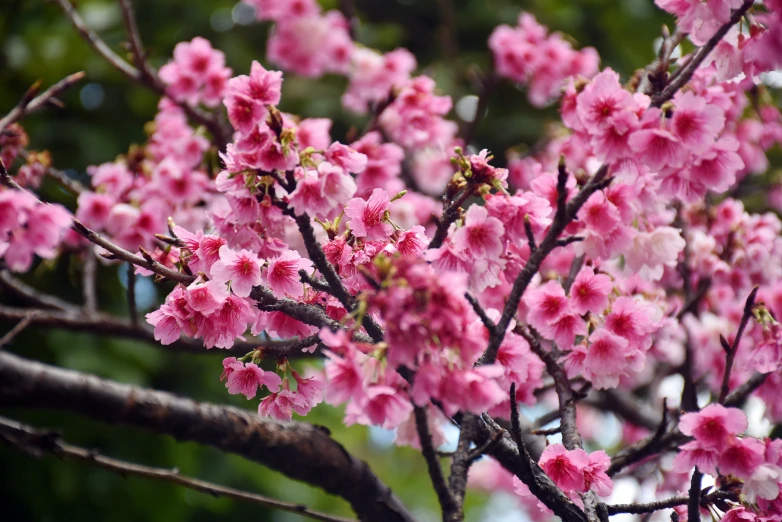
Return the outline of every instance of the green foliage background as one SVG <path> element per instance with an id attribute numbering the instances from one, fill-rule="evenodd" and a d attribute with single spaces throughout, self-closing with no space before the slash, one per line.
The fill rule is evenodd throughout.
<path id="1" fill-rule="evenodd" d="M 362 44 L 386 51 L 404 45 L 416 54 L 421 69 L 436 77 L 440 89 L 457 99 L 475 92 L 470 78 L 491 63 L 485 42 L 494 27 L 504 22 L 513 25 L 521 9 L 534 13 L 543 24 L 572 36 L 576 46 L 595 45 L 605 65 L 617 69 L 625 78 L 654 58 L 652 43 L 669 19 L 648 0 L 527 0 L 357 0 L 361 22 L 357 38 Z M 154 117 L 157 96 L 129 82 L 94 54 L 75 32 L 55 3 L 42 0 L 0 0 L 0 114 L 10 109 L 33 82 L 42 78 L 45 87 L 75 71 L 86 70 L 87 81 L 64 96 L 65 110 L 41 112 L 24 121 L 34 150 L 50 149 L 57 167 L 82 176 L 88 165 L 109 161 L 145 139 L 144 124 Z M 37 460 L 0 446 L 0 503 L 3 521 L 162 521 L 301 520 L 298 516 L 264 510 L 254 505 L 211 497 L 165 484 L 121 476 L 52 458 Z M 186 395 L 192 398 L 253 409 L 258 403 L 228 395 L 219 379 L 221 355 L 216 349 L 201 356 L 174 354 L 152 345 L 92 335 L 34 328 L 21 335 L 10 349 L 24 356 L 122 381 Z M 131 429 L 91 422 L 70 414 L 0 410 L 1 414 L 61 430 L 69 442 L 99 449 L 107 455 L 162 467 L 177 467 L 186 474 L 347 515 L 351 513 L 346 503 L 238 457 Z M 210 21 L 230 19 L 234 0 L 135 0 L 140 28 L 154 65 L 166 63 L 176 42 L 203 35 L 224 52 L 235 73 L 246 73 L 253 58 L 263 61 L 268 25 L 238 25 L 226 32 L 217 32 Z M 306 420 L 330 426 L 335 438 L 368 463 L 422 520 L 437 520 L 436 501 L 419 453 L 376 443 L 363 427 L 340 428 L 341 411 L 322 405 Z M 495 95 L 476 140 L 480 146 L 490 148 L 501 159 L 505 148 L 534 145 L 554 111 L 531 110 L 522 91 L 505 82 Z M 311 80 L 285 75 L 282 110 L 304 115 L 334 118 L 333 138 L 340 139 L 352 125 L 361 126 L 364 120 L 341 109 L 339 99 L 347 81 L 337 76 Z M 80 298 L 76 260 L 67 259 L 41 264 L 25 280 L 79 304 Z M 125 36 L 115 0 L 78 0 L 81 13 L 114 49 L 120 49 Z M 100 305 L 115 314 L 126 314 L 124 289 L 116 268 L 100 268 Z M 458 55 L 449 54 L 442 27 L 442 5 L 453 4 Z M 95 82 L 105 91 L 102 105 L 88 111 L 80 101 L 80 88 Z M 468 519 L 486 520 L 483 495 L 472 493 L 468 497 Z M 74 201 L 49 185 L 45 195 L 73 207 Z M 336 8 L 336 0 L 323 0 L 324 8 Z"/>

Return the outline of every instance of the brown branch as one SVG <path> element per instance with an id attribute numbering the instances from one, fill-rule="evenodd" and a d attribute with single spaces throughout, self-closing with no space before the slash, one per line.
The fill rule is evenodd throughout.
<path id="1" fill-rule="evenodd" d="M 7 353 L 0 353 L 0 405 L 73 411 L 102 422 L 121 424 L 171 436 L 178 440 L 207 445 L 257 461 L 294 479 L 319 487 L 348 501 L 362 521 L 413 521 L 412 517 L 390 491 L 371 471 L 365 463 L 354 458 L 322 428 L 299 422 L 277 422 L 239 409 L 192 401 L 169 393 L 130 386 L 102 379 L 86 374 L 32 362 Z"/>
<path id="2" fill-rule="evenodd" d="M 644 514 L 688 504 L 690 500 L 690 496 L 682 495 L 658 501 L 643 504 L 639 503 L 606 505 L 606 507 L 609 515 L 624 514 Z M 716 490 L 700 498 L 700 505 L 705 508 L 710 504 L 716 501 L 735 498 L 735 495 L 721 490 Z"/>
<path id="3" fill-rule="evenodd" d="M 496 437 L 500 433 L 500 440 L 490 448 L 489 454 L 493 457 L 506 469 L 518 477 L 525 484 L 529 487 L 531 493 L 565 522 L 589 522 L 583 511 L 575 504 L 557 487 L 540 467 L 531 458 L 524 445 L 518 446 L 513 440 L 511 435 L 496 424 L 490 416 L 484 415 L 478 419 L 476 433 L 476 443 L 481 444 Z"/>
<path id="4" fill-rule="evenodd" d="M 755 286 L 749 295 L 745 302 L 743 313 L 735 338 L 732 345 L 727 353 L 726 364 L 721 385 L 718 401 L 721 405 L 724 403 L 728 396 L 731 372 L 737 351 L 745 330 L 752 315 L 753 308 L 759 287 Z"/>
<path id="5" fill-rule="evenodd" d="M 128 462 L 104 456 L 95 451 L 64 443 L 56 432 L 42 430 L 0 417 L 0 442 L 40 459 L 45 454 L 51 454 L 63 460 L 79 462 L 115 473 L 124 477 L 137 476 L 173 484 L 216 497 L 224 497 L 248 502 L 262 506 L 289 512 L 324 522 L 350 522 L 352 520 L 314 511 L 301 504 L 290 503 L 181 475 L 177 469 L 163 469 Z"/>
<path id="6" fill-rule="evenodd" d="M 131 325 L 138 326 L 138 312 L 136 302 L 136 296 L 135 292 L 136 280 L 135 268 L 133 264 L 129 263 L 127 265 L 127 290 L 126 292 L 127 296 L 128 312 Z"/>
<path id="7" fill-rule="evenodd" d="M 10 125 L 24 118 L 28 115 L 47 106 L 60 106 L 63 104 L 56 98 L 62 93 L 80 81 L 85 77 L 85 73 L 83 71 L 74 73 L 61 80 L 39 95 L 36 95 L 40 87 L 40 82 L 36 82 L 25 94 L 16 106 L 5 116 L 0 121 L 0 133 Z"/>
<path id="8" fill-rule="evenodd" d="M 532 279 L 539 269 L 543 261 L 553 249 L 557 247 L 559 236 L 575 217 L 581 207 L 592 194 L 603 186 L 609 171 L 608 165 L 601 166 L 595 174 L 572 199 L 569 203 L 566 202 L 567 192 L 566 186 L 568 174 L 563 161 L 561 161 L 557 181 L 557 207 L 554 219 L 547 234 L 536 250 L 532 252 L 527 262 L 515 280 L 500 319 L 494 332 L 490 337 L 488 346 L 480 361 L 482 365 L 493 363 L 509 325 L 517 310 L 522 297 Z"/>
<path id="9" fill-rule="evenodd" d="M 416 406 L 414 412 L 417 432 L 421 446 L 421 450 L 427 465 L 427 469 L 436 494 L 441 507 L 444 520 L 448 513 L 452 513 L 458 509 L 456 502 L 446 483 L 436 450 L 433 445 L 432 437 L 430 432 L 426 407 Z"/>
<path id="10" fill-rule="evenodd" d="M 694 469 L 691 479 L 691 485 L 689 490 L 688 511 L 688 520 L 696 521 L 700 519 L 701 484 L 703 475 L 696 466 Z"/>
<path id="11" fill-rule="evenodd" d="M 86 249 L 82 271 L 82 288 L 84 303 L 83 310 L 86 315 L 91 315 L 97 312 L 98 308 L 96 284 L 97 260 L 92 247 Z"/>
<path id="12" fill-rule="evenodd" d="M 450 226 L 454 222 L 459 218 L 461 211 L 461 206 L 474 192 L 477 187 L 473 183 L 469 183 L 463 188 L 458 196 L 448 204 L 444 206 L 442 215 L 438 221 L 435 234 L 428 246 L 429 250 L 441 247 L 447 237 Z"/>
<path id="13" fill-rule="evenodd" d="M 8 270 L 4 269 L 0 271 L 0 287 L 21 299 L 26 303 L 40 308 L 61 310 L 77 313 L 80 309 L 78 306 L 51 295 L 42 292 L 13 277 Z"/>
<path id="14" fill-rule="evenodd" d="M 464 502 L 466 493 L 467 477 L 471 465 L 475 460 L 475 455 L 469 450 L 475 437 L 475 427 L 477 420 L 473 414 L 465 413 L 462 417 L 457 447 L 452 460 L 449 481 L 449 489 L 455 504 L 455 509 L 445 512 L 443 518 L 444 522 L 461 522 L 464 518 Z M 487 448 L 498 441 L 498 437 L 483 441 Z"/>
<path id="15" fill-rule="evenodd" d="M 10 330 L 4 335 L 0 339 L 0 349 L 1 349 L 8 345 L 35 319 L 35 313 L 32 313 L 23 318 Z"/>
<path id="16" fill-rule="evenodd" d="M 721 26 L 711 38 L 702 47 L 698 49 L 693 57 L 683 68 L 679 70 L 677 75 L 663 90 L 660 94 L 652 98 L 652 106 L 659 107 L 664 103 L 672 98 L 678 90 L 682 88 L 692 77 L 698 68 L 712 51 L 735 24 L 739 22 L 741 19 L 754 4 L 754 0 L 746 0 L 741 6 L 733 12 L 728 22 Z"/>

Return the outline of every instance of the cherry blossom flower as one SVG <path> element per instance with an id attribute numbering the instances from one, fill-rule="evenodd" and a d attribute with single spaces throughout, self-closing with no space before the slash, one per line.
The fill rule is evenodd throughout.
<path id="1" fill-rule="evenodd" d="M 386 240 L 393 230 L 392 224 L 385 222 L 385 214 L 388 210 L 389 200 L 388 194 L 383 189 L 375 189 L 367 201 L 360 198 L 351 199 L 348 203 L 345 209 L 345 214 L 351 218 L 348 222 L 348 226 L 350 227 L 353 234 L 357 237 L 363 238 L 368 241 Z"/>
<path id="2" fill-rule="evenodd" d="M 241 369 L 232 364 L 230 375 L 227 376 L 226 382 L 226 386 L 230 394 L 241 394 L 245 395 L 247 399 L 252 399 L 256 394 L 260 387 L 265 386 L 272 391 L 278 390 L 281 383 L 281 379 L 276 373 L 270 372 L 266 372 L 253 363 L 245 363 Z"/>
<path id="3" fill-rule="evenodd" d="M 261 262 L 256 255 L 249 251 L 243 250 L 236 252 L 224 244 L 219 250 L 220 260 L 214 263 L 211 268 L 211 273 L 214 280 L 222 283 L 231 282 L 231 290 L 238 297 L 248 297 L 253 287 L 261 284 L 262 280 L 260 267 Z"/>

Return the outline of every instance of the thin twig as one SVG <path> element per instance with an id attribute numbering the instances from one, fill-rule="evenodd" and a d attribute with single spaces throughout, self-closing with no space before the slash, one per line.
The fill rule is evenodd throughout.
<path id="1" fill-rule="evenodd" d="M 36 82 L 27 92 L 16 106 L 4 117 L 0 121 L 0 133 L 10 125 L 22 119 L 28 115 L 46 106 L 61 106 L 61 102 L 56 98 L 62 93 L 80 81 L 85 77 L 85 73 L 83 71 L 74 73 L 61 80 L 39 95 L 35 96 L 41 83 Z"/>
<path id="2" fill-rule="evenodd" d="M 23 318 L 10 330 L 0 339 L 0 349 L 1 349 L 10 344 L 16 337 L 18 335 L 34 321 L 35 317 L 35 312 Z"/>
<path id="3" fill-rule="evenodd" d="M 727 354 L 726 361 L 726 365 L 722 380 L 718 402 L 722 405 L 728 396 L 731 373 L 737 351 L 745 330 L 751 317 L 756 297 L 759 290 L 759 286 L 755 286 L 746 300 L 741 320 L 734 340 L 730 350 Z"/>
<path id="4" fill-rule="evenodd" d="M 137 464 L 104 456 L 96 451 L 68 444 L 62 441 L 57 433 L 37 429 L 0 416 L 0 441 L 21 451 L 36 457 L 49 453 L 63 460 L 79 462 L 125 476 L 137 476 L 174 484 L 216 497 L 225 497 L 297 514 L 304 517 L 325 522 L 352 522 L 351 519 L 330 515 L 312 510 L 303 505 L 290 503 L 181 475 L 177 469 L 164 469 Z"/>
<path id="5" fill-rule="evenodd" d="M 93 248 L 86 248 L 82 272 L 82 286 L 84 305 L 84 311 L 86 315 L 93 315 L 98 309 L 96 284 L 97 260 Z"/>
<path id="6" fill-rule="evenodd" d="M 489 332 L 492 333 L 496 325 L 494 323 L 483 308 L 475 297 L 468 292 L 465 293 L 465 297 L 471 305 L 473 309 Z"/>
<path id="7" fill-rule="evenodd" d="M 138 326 L 138 313 L 136 301 L 136 281 L 135 266 L 131 263 L 127 263 L 127 295 L 128 311 L 131 325 Z"/>
<path id="8" fill-rule="evenodd" d="M 457 508 L 455 500 L 448 488 L 437 454 L 436 450 L 433 445 L 432 438 L 429 427 L 428 415 L 425 407 L 415 406 L 414 411 L 417 432 L 419 439 L 422 453 L 426 462 L 430 478 L 442 510 L 443 515 L 454 512 Z"/>
<path id="9" fill-rule="evenodd" d="M 703 475 L 700 471 L 697 466 L 694 469 L 691 479 L 691 485 L 689 490 L 688 513 L 688 521 L 696 521 L 700 520 L 700 507 L 701 487 L 701 483 Z"/>
<path id="10" fill-rule="evenodd" d="M 453 457 L 449 479 L 449 490 L 454 502 L 454 509 L 449 512 L 445 512 L 443 518 L 444 522 L 461 522 L 464 517 L 464 502 L 466 491 L 468 470 L 475 459 L 475 455 L 471 453 L 470 447 L 475 437 L 475 427 L 477 420 L 473 414 L 469 413 L 465 413 L 462 418 L 461 428 L 456 450 Z"/>

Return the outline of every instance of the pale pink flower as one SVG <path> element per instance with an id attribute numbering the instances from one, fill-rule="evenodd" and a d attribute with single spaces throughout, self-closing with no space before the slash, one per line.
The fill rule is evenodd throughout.
<path id="1" fill-rule="evenodd" d="M 585 487 L 594 491 L 600 496 L 604 497 L 610 495 L 613 490 L 613 482 L 606 473 L 611 464 L 610 459 L 605 451 L 601 450 L 589 454 L 589 461 L 588 465 L 584 467 Z"/>
<path id="2" fill-rule="evenodd" d="M 610 125 L 613 117 L 623 111 L 633 109 L 633 102 L 631 94 L 620 85 L 618 74 L 609 68 L 596 75 L 592 81 L 577 98 L 577 112 L 581 122 L 590 133 L 598 133 Z"/>
<path id="3" fill-rule="evenodd" d="M 651 172 L 657 172 L 666 167 L 675 168 L 683 166 L 688 151 L 676 137 L 670 131 L 660 128 L 649 128 L 636 131 L 629 138 L 629 144 L 642 162 Z"/>
<path id="4" fill-rule="evenodd" d="M 627 372 L 628 368 L 628 358 L 633 355 L 634 351 L 627 340 L 604 329 L 593 332 L 589 339 L 589 347 L 583 362 L 585 377 L 591 381 L 596 389 L 603 389 L 616 387 L 619 382 L 619 376 Z"/>
<path id="5" fill-rule="evenodd" d="M 364 171 L 368 163 L 368 159 L 366 155 L 338 142 L 334 142 L 326 149 L 325 154 L 326 160 L 334 165 L 342 167 L 345 171 L 358 174 Z"/>
<path id="6" fill-rule="evenodd" d="M 205 315 L 209 315 L 222 307 L 223 301 L 228 298 L 229 292 L 224 283 L 212 280 L 207 282 L 197 280 L 187 287 L 188 305 L 195 311 Z"/>
<path id="7" fill-rule="evenodd" d="M 259 286 L 262 282 L 260 266 L 261 262 L 255 254 L 246 250 L 235 251 L 224 245 L 219 249 L 220 259 L 211 268 L 211 273 L 214 280 L 224 283 L 231 282 L 231 290 L 237 297 L 245 297 L 249 296 L 254 286 Z"/>
<path id="8" fill-rule="evenodd" d="M 621 222 L 621 216 L 618 209 L 608 200 L 605 194 L 601 191 L 593 194 L 583 205 L 578 214 L 579 219 L 583 221 L 588 228 L 601 235 L 607 234 L 614 230 Z"/>
<path id="9" fill-rule="evenodd" d="M 169 305 L 163 304 L 160 309 L 149 313 L 145 316 L 148 323 L 154 326 L 154 338 L 164 345 L 168 345 L 178 340 L 183 329 L 178 316 L 173 313 L 173 311 Z"/>
<path id="10" fill-rule="evenodd" d="M 720 455 L 718 449 L 703 447 L 698 441 L 692 441 L 681 446 L 673 462 L 673 470 L 679 473 L 689 473 L 696 465 L 700 471 L 716 476 L 716 468 Z"/>

